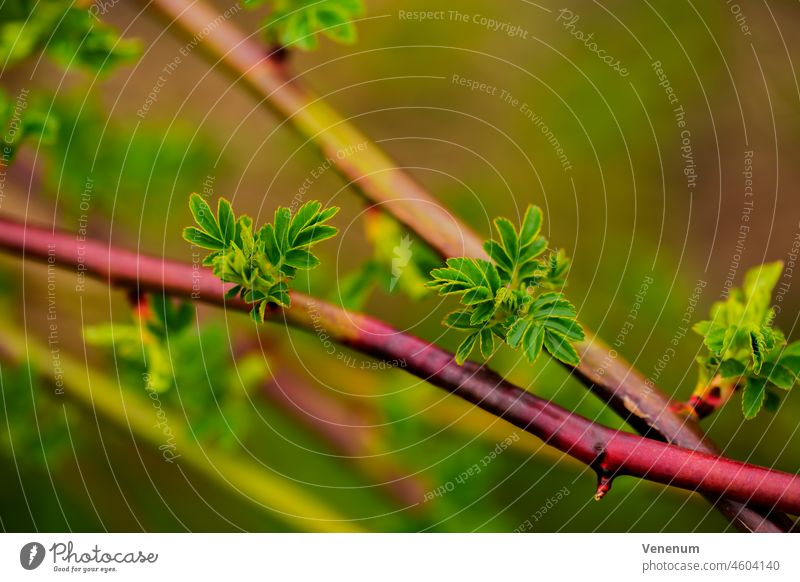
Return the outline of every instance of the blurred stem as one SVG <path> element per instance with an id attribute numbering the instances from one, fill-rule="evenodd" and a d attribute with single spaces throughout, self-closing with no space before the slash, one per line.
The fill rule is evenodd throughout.
<path id="1" fill-rule="evenodd" d="M 721 496 L 765 508 L 800 514 L 800 477 L 712 455 L 694 451 L 601 426 L 514 386 L 493 372 L 472 362 L 457 366 L 452 354 L 419 338 L 401 332 L 369 316 L 349 312 L 306 295 L 292 293 L 292 308 L 270 310 L 270 318 L 317 333 L 321 329 L 332 339 L 356 350 L 388 362 L 402 362 L 403 369 L 470 402 L 528 432 L 592 468 L 598 476 L 597 498 L 604 496 L 615 476 L 628 475 L 717 497 Z M 0 247 L 17 255 L 63 268 L 79 269 L 106 284 L 141 293 L 164 293 L 249 312 L 252 306 L 241 300 L 226 300 L 226 286 L 207 269 L 198 269 L 195 265 L 170 261 L 115 248 L 99 241 L 79 240 L 75 234 L 22 224 L 0 217 Z M 90 405 L 94 397 L 91 388 L 79 387 L 76 391 Z M 255 487 L 261 483 L 242 478 L 244 486 Z M 292 495 L 283 494 L 281 501 L 293 506 Z M 159 437 L 150 428 L 149 440 Z"/>
<path id="2" fill-rule="evenodd" d="M 287 481 L 262 470 L 256 465 L 244 462 L 190 439 L 188 428 L 175 416 L 170 419 L 171 428 L 170 445 L 174 444 L 175 457 L 172 462 L 178 471 L 185 467 L 204 475 L 223 490 L 233 490 L 294 528 L 304 531 L 327 532 L 353 532 L 362 530 L 335 510 Z M 64 384 L 64 394 L 117 427 L 125 434 L 132 435 L 157 451 L 165 442 L 165 436 L 157 421 L 156 412 L 149 401 L 121 388 L 118 383 L 95 371 L 89 371 L 89 366 L 67 357 L 62 352 L 59 363 Z M 9 325 L 9 318 L 0 318 L 0 336 L 4 341 L 1 353 L 7 361 L 33 361 L 39 371 L 52 377 L 53 365 L 44 365 L 53 358 L 46 346 L 37 343 L 27 335 Z M 305 510 L 305 515 L 297 515 L 298 508 Z"/>
<path id="3" fill-rule="evenodd" d="M 487 258 L 480 238 L 443 207 L 417 182 L 401 169 L 375 144 L 324 101 L 287 74 L 283 59 L 271 58 L 262 45 L 229 22 L 221 19 L 216 9 L 200 0 L 148 0 L 146 4 L 151 5 L 188 36 L 202 39 L 200 44 L 205 51 L 254 94 L 291 122 L 305 137 L 317 144 L 324 156 L 332 161 L 342 175 L 369 200 L 393 215 L 446 258 L 462 256 Z M 621 358 L 614 357 L 603 342 L 589 333 L 579 347 L 582 362 L 573 372 L 582 382 L 641 434 L 661 439 L 679 446 L 712 454 L 720 453 L 720 449 L 706 437 L 693 415 L 685 415 L 677 411 L 673 400 Z M 739 504 L 723 500 L 709 500 L 735 525 L 745 531 L 786 531 L 792 524 L 787 517 L 776 514 L 766 517 Z M 207 28 L 210 22 L 216 23 L 212 31 Z M 354 152 L 343 156 L 339 152 Z"/>

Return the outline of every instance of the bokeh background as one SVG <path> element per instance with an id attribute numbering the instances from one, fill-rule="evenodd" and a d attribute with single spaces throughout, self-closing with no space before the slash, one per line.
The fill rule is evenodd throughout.
<path id="1" fill-rule="evenodd" d="M 356 46 L 323 43 L 316 52 L 291 54 L 289 67 L 384 149 L 475 231 L 488 238 L 493 216 L 519 217 L 530 202 L 545 209 L 547 237 L 574 257 L 568 292 L 585 323 L 667 392 L 686 400 L 694 387 L 700 340 L 680 322 L 700 320 L 727 287 L 739 284 L 746 268 L 770 260 L 791 260 L 800 235 L 798 79 L 798 2 L 548 2 L 369 1 Z M 396 369 L 372 369 L 371 360 L 321 342 L 320 335 L 255 324 L 242 315 L 201 306 L 189 329 L 168 341 L 170 387 L 158 396 L 181 457 L 171 464 L 143 434 L 160 421 L 145 388 L 142 352 L 85 341 L 111 322 L 121 333 L 138 325 L 125 295 L 95 283 L 76 293 L 76 275 L 3 255 L 0 259 L 2 385 L 0 526 L 7 531 L 311 531 L 352 527 L 375 531 L 513 531 L 528 522 L 532 531 L 724 531 L 731 526 L 697 495 L 620 477 L 605 500 L 595 503 L 593 472 L 530 436 Z M 165 67 L 187 42 L 136 1 L 111 5 L 103 18 L 143 44 L 143 57 L 105 77 L 64 71 L 39 58 L 2 72 L 2 86 L 11 94 L 30 88 L 60 120 L 59 138 L 53 145 L 27 145 L 8 174 L 2 213 L 75 231 L 84 225 L 91 236 L 152 254 L 189 261 L 192 249 L 181 238 L 192 190 L 230 198 L 237 210 L 265 222 L 279 204 L 288 205 L 323 160 L 315 148 L 195 48 L 169 76 L 147 113 L 137 115 Z M 421 241 L 410 238 L 411 262 L 390 291 L 388 271 L 407 230 L 371 210 L 333 169 L 314 178 L 304 196 L 340 206 L 341 236 L 319 248 L 324 263 L 296 286 L 331 301 L 342 301 L 453 350 L 460 340 L 438 323 L 453 304 L 420 291 L 423 267 L 436 263 Z M 799 397 L 789 392 L 778 411 L 744 423 L 737 398 L 703 425 L 728 456 L 796 473 L 800 467 Z M 510 351 L 500 351 L 490 365 L 520 385 L 606 425 L 628 429 L 562 369 L 542 359 L 532 368 Z M 67 389 L 59 396 L 48 346 L 48 283 L 56 290 L 58 341 Z M 795 340 L 800 283 L 787 271 L 777 324 Z M 626 77 L 607 66 L 573 32 L 583 31 L 628 71 Z M 265 11 L 239 11 L 231 20 L 255 33 Z M 400 11 L 445 10 L 445 19 L 421 22 L 402 17 Z M 659 61 L 677 101 L 673 104 L 652 63 Z M 454 82 L 454 76 L 488 85 L 487 92 Z M 494 30 L 480 23 L 482 15 L 510 26 Z M 752 151 L 752 196 L 744 172 Z M 683 134 L 673 109 L 685 110 Z M 556 139 L 568 163 L 555 152 Z"/>

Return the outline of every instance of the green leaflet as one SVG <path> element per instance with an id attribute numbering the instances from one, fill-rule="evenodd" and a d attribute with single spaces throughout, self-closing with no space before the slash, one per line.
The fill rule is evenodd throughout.
<path id="1" fill-rule="evenodd" d="M 184 240 L 211 252 L 203 259 L 203 264 L 212 268 L 214 274 L 224 282 L 235 284 L 226 294 L 230 298 L 238 296 L 254 305 L 250 315 L 258 322 L 263 322 L 268 304 L 290 307 L 289 284 L 298 270 L 309 270 L 319 265 L 319 259 L 309 250 L 315 245 L 336 235 L 339 230 L 326 224 L 338 211 L 337 207 L 323 209 L 318 201 L 310 201 L 292 213 L 289 208 L 280 207 L 275 211 L 273 222 L 254 231 L 252 219 L 245 215 L 236 218 L 229 202 L 223 198 L 219 199 L 216 214 L 200 194 L 192 194 L 188 203 L 197 227 L 186 227 L 183 232 Z"/>
<path id="2" fill-rule="evenodd" d="M 746 419 L 753 419 L 763 407 L 773 410 L 780 404 L 777 390 L 790 390 L 797 381 L 800 370 L 800 341 L 788 345 L 783 333 L 773 325 L 774 311 L 771 307 L 772 293 L 781 276 L 783 263 L 779 261 L 758 266 L 747 272 L 742 289 L 732 289 L 727 299 L 713 304 L 711 311 L 711 319 L 697 323 L 692 329 L 702 337 L 707 353 L 698 358 L 700 378 L 711 379 L 717 374 L 726 379 L 737 379 L 742 388 L 742 410 Z"/>
<path id="3" fill-rule="evenodd" d="M 547 241 L 541 236 L 542 214 L 538 207 L 529 206 L 518 230 L 505 217 L 494 220 L 499 239 L 485 242 L 484 248 L 492 261 L 468 258 L 453 258 L 448 260 L 445 267 L 432 270 L 427 286 L 437 290 L 440 295 L 457 295 L 463 308 L 449 314 L 443 322 L 445 326 L 470 333 L 456 351 L 456 363 L 462 364 L 477 346 L 486 359 L 494 352 L 496 340 L 503 341 L 511 347 L 522 351 L 530 362 L 534 362 L 544 349 L 556 359 L 573 366 L 579 364 L 579 356 L 573 345 L 585 337 L 577 318 L 576 308 L 559 291 L 565 285 L 569 262 L 562 250 L 543 256 L 547 249 Z"/>
<path id="4" fill-rule="evenodd" d="M 318 46 L 318 38 L 321 33 L 337 43 L 352 44 L 358 39 L 354 20 L 363 15 L 365 11 L 364 0 L 242 0 L 245 7 L 255 7 L 267 4 L 273 9 L 265 22 L 266 33 L 269 40 L 282 46 L 304 50 L 315 50 Z"/>

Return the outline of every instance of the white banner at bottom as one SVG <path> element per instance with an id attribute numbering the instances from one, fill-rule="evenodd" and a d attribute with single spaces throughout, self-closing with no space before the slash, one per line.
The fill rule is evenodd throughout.
<path id="1" fill-rule="evenodd" d="M 772 581 L 800 579 L 800 537 L 788 535 L 680 534 L 34 534 L 0 534 L 0 580 L 98 580 L 119 581 L 164 580 L 173 576 L 198 575 L 203 581 L 223 576 L 233 580 L 256 576 L 260 580 L 316 580 L 351 582 L 453 580 L 549 580 L 587 576 L 616 581 L 639 580 L 727 580 Z"/>

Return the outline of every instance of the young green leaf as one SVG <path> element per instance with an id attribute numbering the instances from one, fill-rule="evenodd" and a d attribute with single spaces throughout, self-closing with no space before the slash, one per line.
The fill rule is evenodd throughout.
<path id="1" fill-rule="evenodd" d="M 364 0 L 243 0 L 245 7 L 253 7 L 267 4 L 271 5 L 272 10 L 266 22 L 266 29 L 269 40 L 290 48 L 297 48 L 303 50 L 315 50 L 318 45 L 318 36 L 322 34 L 334 41 L 344 44 L 355 43 L 357 35 L 354 20 L 364 14 Z"/>
<path id="2" fill-rule="evenodd" d="M 742 407 L 745 418 L 750 419 L 756 416 L 765 402 L 774 403 L 777 397 L 775 389 L 790 390 L 797 381 L 800 370 L 800 342 L 787 346 L 784 334 L 773 326 L 774 310 L 770 307 L 772 291 L 780 279 L 783 266 L 781 262 L 774 262 L 751 269 L 745 276 L 743 288 L 731 290 L 727 299 L 714 304 L 711 311 L 711 319 L 694 325 L 693 330 L 701 336 L 708 353 L 698 358 L 700 383 L 704 385 L 718 376 L 744 386 L 742 393 Z"/>
<path id="3" fill-rule="evenodd" d="M 766 394 L 766 380 L 758 378 L 751 378 L 747 383 L 744 388 L 742 396 L 742 409 L 745 419 L 750 420 L 756 416 L 763 406 Z"/>
<path id="4" fill-rule="evenodd" d="M 211 267 L 214 274 L 224 282 L 234 284 L 225 297 L 232 298 L 237 296 L 252 304 L 251 316 L 255 321 L 263 322 L 269 304 L 290 307 L 289 283 L 298 270 L 309 270 L 319 265 L 320 261 L 310 250 L 314 245 L 335 235 L 339 230 L 325 223 L 336 214 L 338 208 L 323 209 L 320 203 L 313 201 L 304 205 L 293 214 L 289 208 L 280 207 L 274 212 L 274 224 L 267 224 L 255 231 L 251 217 L 244 215 L 237 218 L 228 200 L 219 198 L 216 215 L 198 193 L 190 196 L 190 209 L 197 226 L 184 229 L 184 238 L 189 242 L 212 252 L 204 258 L 203 264 Z"/>
<path id="5" fill-rule="evenodd" d="M 534 362 L 544 349 L 558 360 L 573 366 L 579 364 L 579 357 L 572 344 L 584 338 L 575 307 L 560 293 L 549 290 L 564 287 L 568 263 L 565 253 L 558 251 L 545 258 L 540 258 L 548 246 L 546 240 L 540 236 L 543 215 L 538 207 L 529 206 L 518 231 L 505 217 L 493 221 L 500 240 L 487 241 L 483 246 L 492 261 L 469 258 L 450 258 L 444 268 L 433 269 L 427 286 L 437 290 L 440 295 L 457 295 L 463 308 L 448 315 L 443 322 L 446 326 L 471 333 L 458 348 L 456 361 L 461 364 L 479 340 L 483 357 L 488 357 L 493 353 L 495 336 L 514 349 L 521 349 L 530 362 Z"/>

